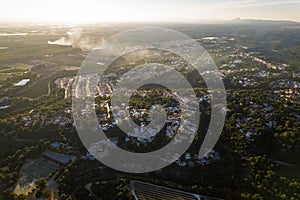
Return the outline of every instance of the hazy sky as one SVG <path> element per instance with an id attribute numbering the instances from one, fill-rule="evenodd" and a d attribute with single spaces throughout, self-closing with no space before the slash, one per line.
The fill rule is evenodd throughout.
<path id="1" fill-rule="evenodd" d="M 27 21 L 65 23 L 122 22 L 162 21 L 167 22 L 171 22 L 175 21 L 182 22 L 194 21 L 204 19 L 228 19 L 239 18 L 274 19 L 300 21 L 300 0 L 204 0 L 127 0 L 1 0 L 0 15 L 0 21 L 16 21 L 23 22 Z"/>

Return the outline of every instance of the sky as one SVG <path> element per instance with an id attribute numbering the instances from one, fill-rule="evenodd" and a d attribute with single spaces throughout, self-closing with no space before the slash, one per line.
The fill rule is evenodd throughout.
<path id="1" fill-rule="evenodd" d="M 195 22 L 208 19 L 219 19 L 226 20 L 238 18 L 247 19 L 264 19 L 300 21 L 300 0 L 0 0 L 1 4 L 0 11 L 0 22 L 39 22 L 62 23 L 84 23 L 107 22 Z"/>

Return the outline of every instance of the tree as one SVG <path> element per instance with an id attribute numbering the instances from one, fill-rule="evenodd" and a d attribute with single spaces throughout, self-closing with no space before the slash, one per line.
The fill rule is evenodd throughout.
<path id="1" fill-rule="evenodd" d="M 46 189 L 43 193 L 42 195 L 43 199 L 50 199 L 52 195 L 52 191 L 48 189 Z"/>
<path id="2" fill-rule="evenodd" d="M 47 180 L 45 178 L 41 178 L 37 180 L 36 183 L 37 188 L 42 191 L 46 188 L 47 184 Z"/>
<path id="3" fill-rule="evenodd" d="M 60 197 L 61 200 L 72 200 L 73 199 L 71 195 L 63 194 L 61 194 Z"/>

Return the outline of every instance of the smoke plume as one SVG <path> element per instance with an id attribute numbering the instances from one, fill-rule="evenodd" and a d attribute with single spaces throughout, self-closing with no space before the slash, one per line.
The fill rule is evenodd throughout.
<path id="1" fill-rule="evenodd" d="M 74 28 L 67 32 L 67 37 L 62 37 L 57 40 L 53 41 L 48 41 L 48 44 L 52 45 L 71 46 L 74 48 L 79 48 L 83 50 L 90 50 L 94 48 L 96 46 L 93 44 L 91 44 L 91 40 L 86 36 L 87 37 L 82 36 L 82 29 L 80 28 Z"/>

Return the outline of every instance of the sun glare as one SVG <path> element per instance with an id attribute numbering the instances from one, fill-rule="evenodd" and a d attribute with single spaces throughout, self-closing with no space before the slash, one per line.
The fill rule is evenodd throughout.
<path id="1" fill-rule="evenodd" d="M 240 17 L 245 18 L 276 19 L 300 21 L 299 13 L 300 3 L 292 0 L 271 2 L 254 0 L 246 4 L 239 1 L 203 1 L 187 0 L 183 1 L 165 0 L 94 0 L 45 0 L 41 1 L 37 0 L 11 0 L 5 2 L 0 8 L 0 21 L 34 21 L 43 22 L 66 23 L 83 23 L 106 22 L 182 22 L 195 21 L 203 19 L 232 19 Z"/>

